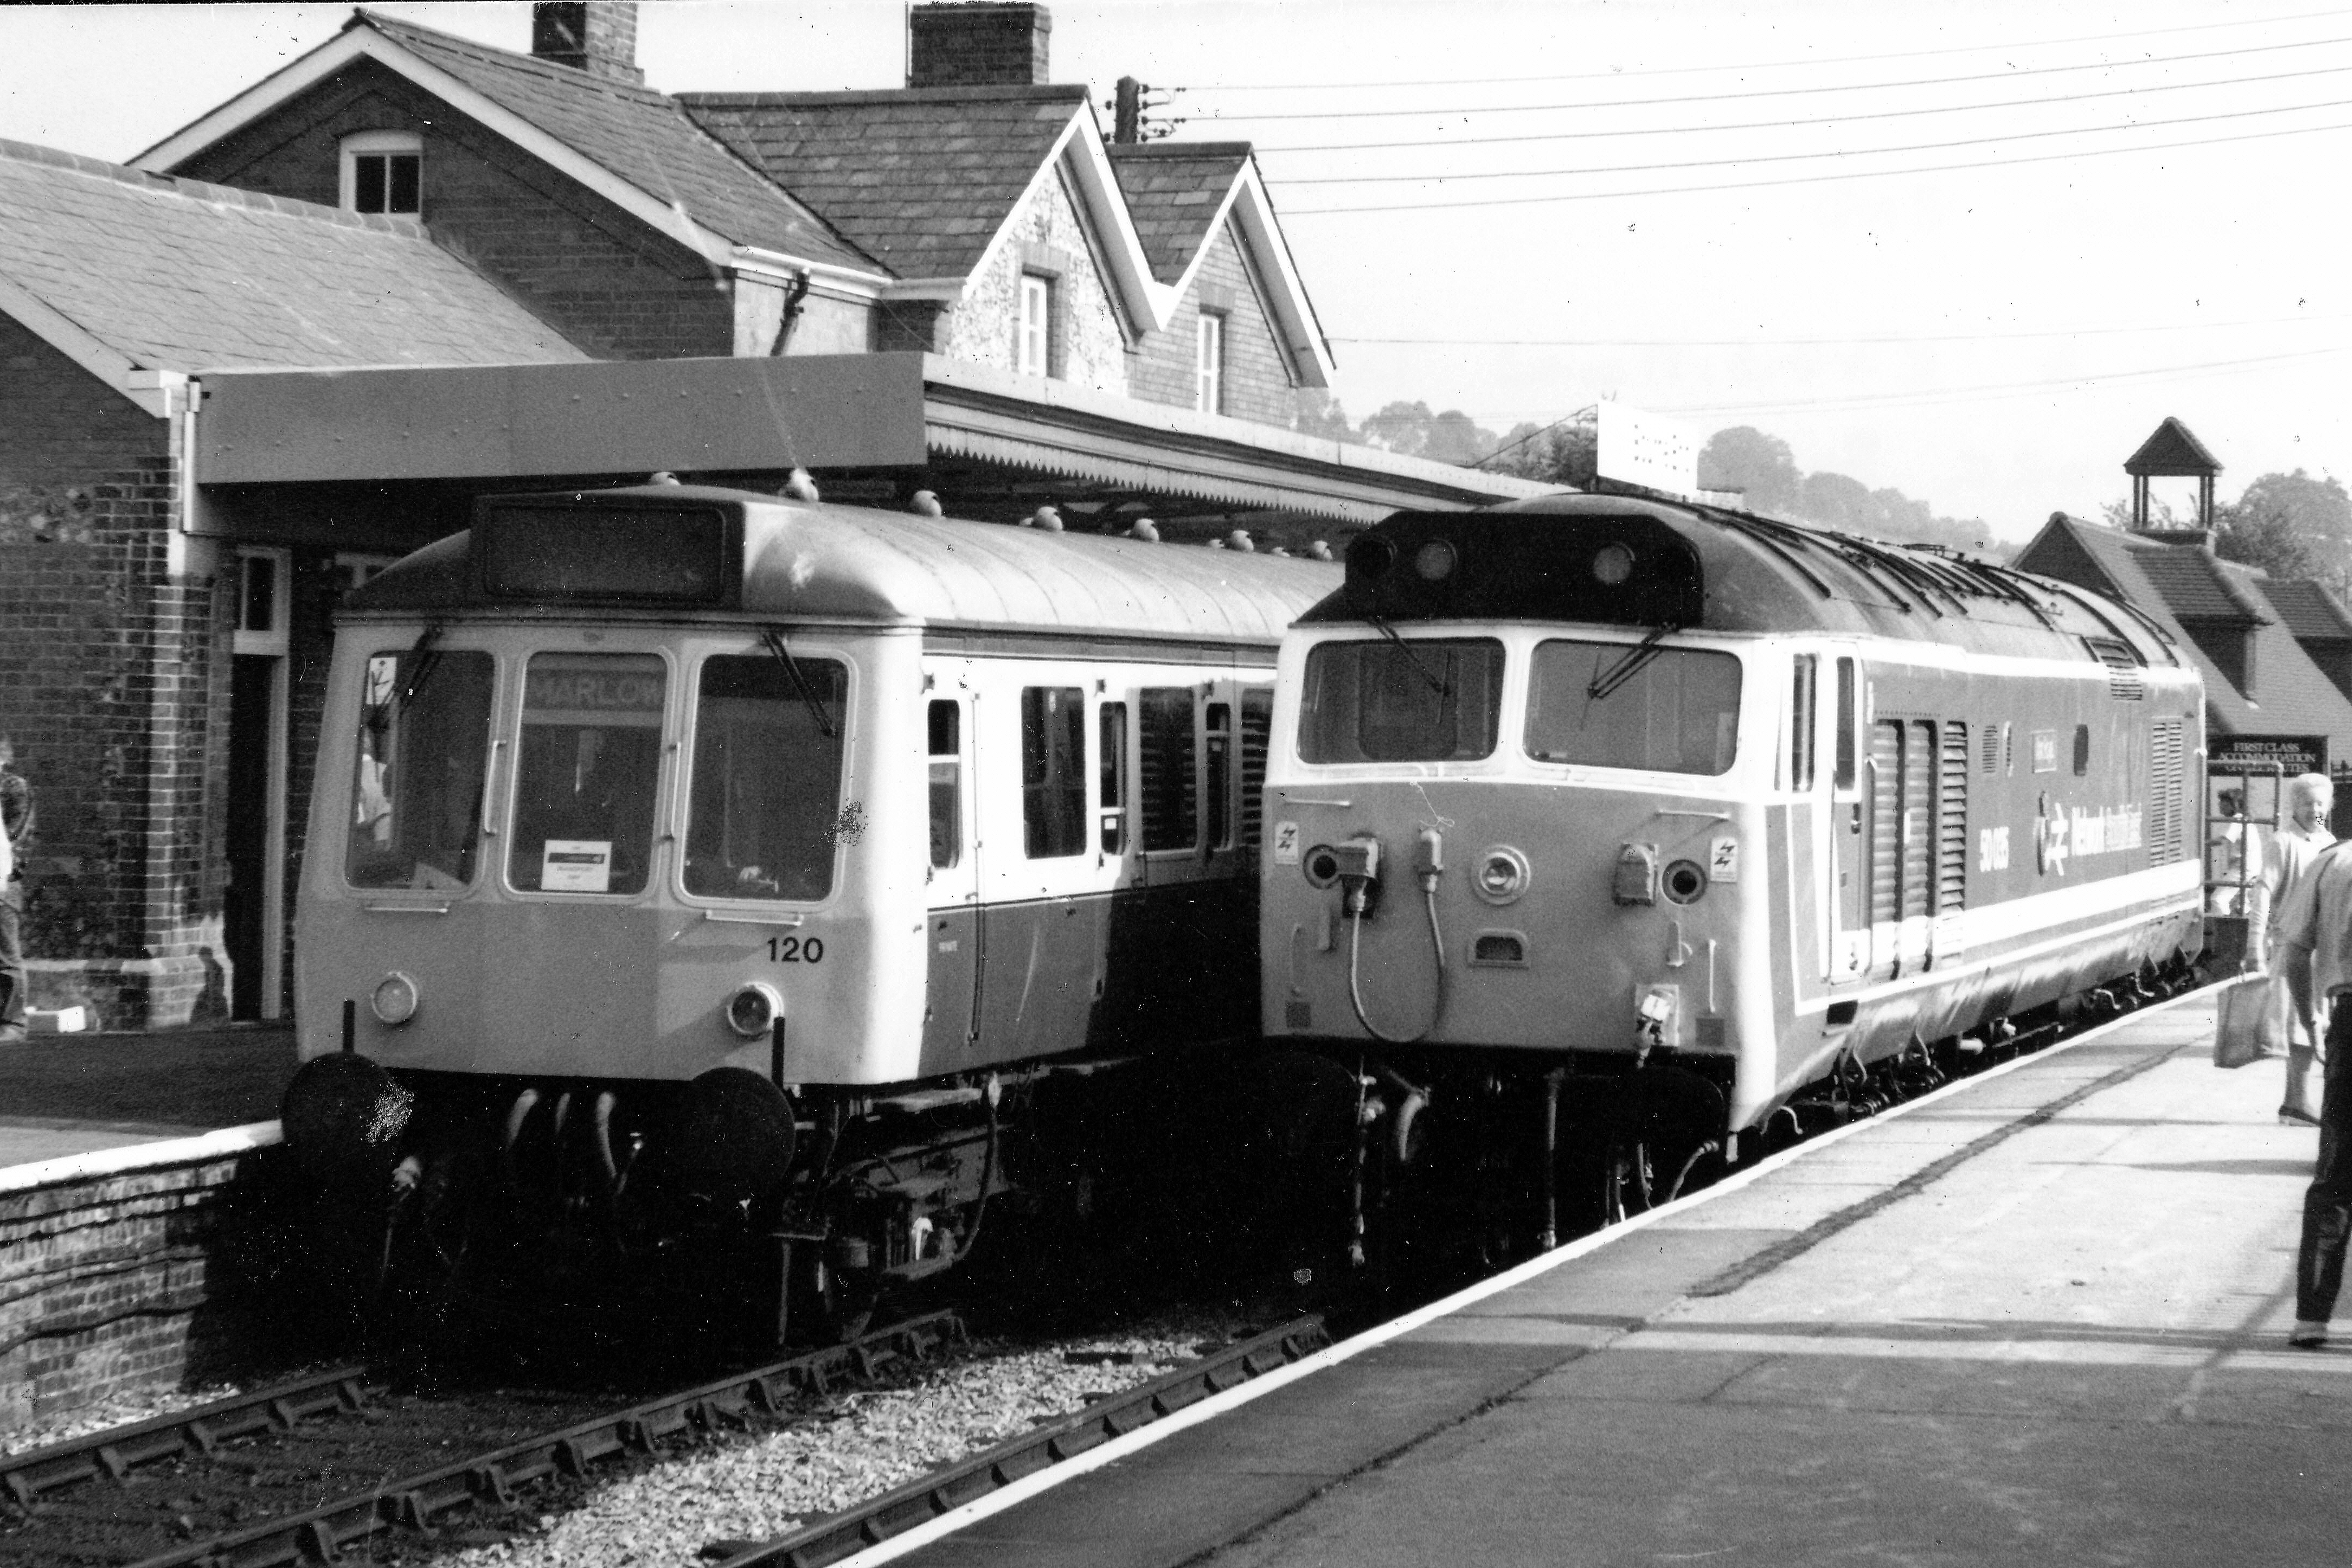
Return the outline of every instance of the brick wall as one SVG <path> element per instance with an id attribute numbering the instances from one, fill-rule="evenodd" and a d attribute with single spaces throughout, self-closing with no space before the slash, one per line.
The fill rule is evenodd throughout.
<path id="1" fill-rule="evenodd" d="M 418 132 L 423 140 L 422 218 L 436 241 L 464 258 L 584 350 L 602 358 L 636 359 L 730 354 L 735 345 L 734 306 L 726 279 L 714 278 L 701 258 L 372 62 L 362 60 L 280 109 L 208 148 L 176 172 L 212 182 L 333 205 L 340 200 L 340 139 L 357 131 L 396 130 Z"/>
<path id="2" fill-rule="evenodd" d="M 152 417 L 10 320 L 0 316 L 0 725 L 16 738 L 19 769 L 36 786 L 39 828 L 26 855 L 27 944 L 36 1005 L 89 1004 L 110 1027 L 186 1022 L 220 999 L 218 836 L 206 813 L 219 811 L 214 745 L 225 738 L 225 654 L 210 575 L 199 555 L 173 567 L 175 423 Z"/>
<path id="3" fill-rule="evenodd" d="M 1024 3 L 926 4 L 912 7 L 908 16 L 910 48 L 908 88 L 980 85 L 1031 85 L 1050 82 L 1051 14 L 1045 6 Z"/>
<path id="4" fill-rule="evenodd" d="M 297 904 L 333 643 L 332 617 L 345 588 L 331 551 L 292 552 L 288 684 L 288 798 L 283 906 L 288 924 L 282 937 L 287 955 L 280 1002 L 285 1016 L 292 1016 Z"/>
<path id="5" fill-rule="evenodd" d="M 1223 405 L 1220 412 L 1237 418 L 1287 426 L 1294 408 L 1294 384 L 1260 289 L 1228 223 L 1216 233 L 1167 331 L 1147 333 L 1130 363 L 1129 395 L 1139 400 L 1190 408 L 1195 405 L 1196 317 L 1204 301 L 1225 313 Z"/>

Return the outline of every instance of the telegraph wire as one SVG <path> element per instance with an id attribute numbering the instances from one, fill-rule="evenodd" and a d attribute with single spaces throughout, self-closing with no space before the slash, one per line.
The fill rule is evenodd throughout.
<path id="1" fill-rule="evenodd" d="M 1284 221 L 1306 216 L 1396 212 L 1424 213 L 1454 209 L 1541 205 L 1751 190 L 2011 167 L 2077 159 L 2215 146 L 2288 136 L 2352 130 L 2352 121 L 2318 125 L 2290 127 L 2126 146 L 2082 148 L 2060 152 L 1910 167 L 1803 174 L 1768 179 L 1596 192 L 1575 192 L 1521 196 L 1482 197 L 1461 201 L 1367 204 L 1340 206 L 1292 208 L 1284 213 Z M 1864 154 L 1849 153 L 1827 155 L 1852 157 Z"/>
<path id="2" fill-rule="evenodd" d="M 1802 346 L 1916 345 L 1926 343 L 2042 340 L 2141 334 L 2179 331 L 2239 329 L 2281 325 L 2307 325 L 2352 320 L 2352 315 L 2336 313 L 2320 316 L 2302 315 L 2224 321 L 2219 321 L 2087 328 L 1843 337 L 1686 339 L 1543 339 L 1507 338 L 1360 337 L 1329 334 L 1332 342 L 1380 346 L 1678 349 L 1682 348 L 1771 348 Z"/>
<path id="3" fill-rule="evenodd" d="M 1471 106 L 1204 115 L 1195 117 L 1194 123 L 1251 122 L 1302 120 L 1321 121 L 1514 112 L 1542 112 L 1666 106 L 1910 89 L 2127 68 L 2327 47 L 2352 40 L 2329 38 L 2162 57 L 2009 69 L 1954 76 L 1787 88 L 1741 89 L 1593 102 L 1514 105 L 1479 104 Z"/>
<path id="4" fill-rule="evenodd" d="M 1644 129 L 1603 129 L 1507 135 L 1282 146 L 1253 145 L 1257 153 L 1311 153 L 1435 148 L 1791 129 L 1803 126 L 1836 125 L 1944 114 L 2068 104 L 2161 92 L 2258 84 L 2352 72 L 2352 63 L 2301 70 L 2199 81 L 2163 83 L 2060 95 L 1757 121 L 1675 125 Z"/>
<path id="5" fill-rule="evenodd" d="M 1185 89 L 1212 92 L 1360 90 L 1418 87 L 1481 86 L 1698 75 L 1766 69 L 1805 68 L 1969 54 L 2053 47 L 2248 26 L 2335 19 L 2352 13 L 2333 9 L 2272 17 L 2247 17 L 2226 21 L 2033 41 L 1977 45 L 1844 57 L 1757 62 L 1719 66 L 1693 66 L 1529 76 L 1348 82 L 1241 83 Z"/>

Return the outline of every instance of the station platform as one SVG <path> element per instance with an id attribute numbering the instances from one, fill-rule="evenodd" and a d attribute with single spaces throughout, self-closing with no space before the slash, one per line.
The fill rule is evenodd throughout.
<path id="1" fill-rule="evenodd" d="M 288 1026 L 256 1025 L 153 1033 L 40 1035 L 0 1046 L 0 1171 L 132 1145 L 170 1140 L 272 1120 L 296 1064 L 293 1030 Z"/>
<path id="2" fill-rule="evenodd" d="M 2352 1487 L 2352 1300 L 2328 1350 L 2288 1350 L 2293 1263 L 2317 1133 L 2277 1124 L 2281 1063 L 2224 1072 L 2210 1066 L 2211 993 L 2183 998 L 1851 1128 L 1315 1358 L 1324 1363 L 1216 1415 L 1132 1449 L 1062 1484 L 969 1521 L 951 1517 L 860 1556 L 940 1568 L 1151 1568 L 1199 1561 L 1227 1568 L 1480 1564 L 2021 1563 L 2339 1564 Z"/>

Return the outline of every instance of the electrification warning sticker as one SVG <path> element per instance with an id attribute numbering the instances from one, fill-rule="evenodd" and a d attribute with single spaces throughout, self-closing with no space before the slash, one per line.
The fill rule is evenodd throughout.
<path id="1" fill-rule="evenodd" d="M 1300 862 L 1299 825 L 1295 821 L 1283 821 L 1276 825 L 1273 853 L 1274 863 L 1283 865 L 1297 865 Z"/>
<path id="2" fill-rule="evenodd" d="M 1733 836 L 1716 837 L 1711 843 L 1708 874 L 1711 881 L 1724 883 L 1735 883 L 1738 880 L 1739 864 L 1739 841 Z"/>

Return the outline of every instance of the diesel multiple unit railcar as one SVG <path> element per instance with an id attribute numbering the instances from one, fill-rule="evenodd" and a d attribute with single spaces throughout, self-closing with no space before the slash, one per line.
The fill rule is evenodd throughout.
<path id="1" fill-rule="evenodd" d="M 567 1240 L 566 1258 L 647 1254 L 690 1236 L 775 1244 L 820 1301 L 946 1268 L 971 1248 L 989 1199 L 1034 1169 L 1047 1077 L 1252 1032 L 1257 805 L 1276 652 L 1286 626 L 1338 583 L 1338 569 L 1314 562 L 663 485 L 479 500 L 471 530 L 412 554 L 352 594 L 339 624 L 302 878 L 296 994 L 303 1067 L 287 1093 L 286 1130 L 297 1156 L 350 1193 L 362 1253 L 463 1272 L 493 1237 L 508 1255 Z"/>
<path id="2" fill-rule="evenodd" d="M 2056 1015 L 2178 984 L 2200 942 L 2194 777 L 2202 752 L 2199 677 L 2162 629 L 2093 593 L 1929 550 L 1881 545 L 1706 507 L 1582 495 L 1459 514 L 1397 514 L 1350 545 L 1344 586 L 1308 613 L 1284 645 L 1268 771 L 1261 937 L 1263 1030 L 1333 1138 L 1359 1131 L 1402 1182 L 1517 1193 L 1525 1232 L 1555 1235 L 1574 1180 L 1588 1220 L 1669 1192 L 1703 1152 L 1737 1160 L 1793 1121 L 1869 1099 L 1873 1079 L 1936 1075 Z"/>

